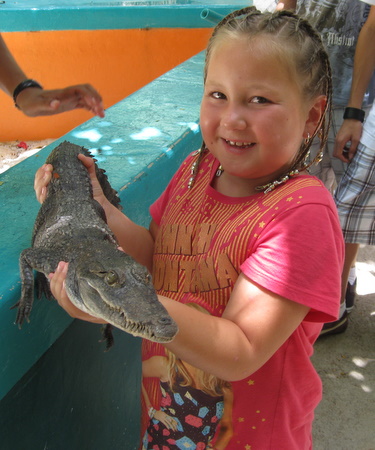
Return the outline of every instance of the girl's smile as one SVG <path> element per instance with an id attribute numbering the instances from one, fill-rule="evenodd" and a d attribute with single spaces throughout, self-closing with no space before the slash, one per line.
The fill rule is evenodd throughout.
<path id="1" fill-rule="evenodd" d="M 228 140 L 224 139 L 225 143 L 229 146 L 228 151 L 235 151 L 236 153 L 236 150 L 243 149 L 251 147 L 255 145 L 255 143 L 248 142 L 244 142 Z M 233 147 L 232 149 L 230 148 Z"/>

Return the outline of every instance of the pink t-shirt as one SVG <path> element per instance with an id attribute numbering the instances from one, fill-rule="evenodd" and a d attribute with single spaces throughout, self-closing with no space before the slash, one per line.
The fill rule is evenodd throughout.
<path id="1" fill-rule="evenodd" d="M 192 164 L 196 156 L 191 154 L 181 166 L 162 195 L 151 207 L 151 215 L 160 228 L 155 245 L 153 280 L 158 293 L 184 303 L 197 302 L 215 316 L 222 315 L 238 275 L 242 271 L 248 278 L 267 289 L 284 297 L 311 307 L 310 311 L 299 327 L 263 367 L 246 379 L 232 384 L 234 398 L 232 415 L 234 434 L 227 449 L 309 449 L 311 445 L 311 428 L 314 410 L 321 398 L 321 382 L 310 361 L 314 342 L 318 336 L 323 322 L 337 319 L 340 297 L 340 284 L 344 249 L 341 229 L 332 197 L 319 180 L 309 175 L 299 176 L 267 194 L 261 193 L 243 198 L 228 197 L 217 192 L 210 186 L 219 163 L 209 152 L 201 162 L 194 186 L 191 190 L 187 189 Z M 143 347 L 143 359 L 165 352 L 161 346 L 145 341 Z M 147 385 L 151 396 L 157 394 L 157 389 L 149 379 Z M 155 398 L 152 402 L 156 406 L 159 400 Z"/>

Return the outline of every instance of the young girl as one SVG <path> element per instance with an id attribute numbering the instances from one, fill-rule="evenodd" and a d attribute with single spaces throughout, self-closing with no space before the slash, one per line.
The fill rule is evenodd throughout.
<path id="1" fill-rule="evenodd" d="M 319 37 L 307 22 L 288 12 L 261 14 L 252 8 L 245 8 L 226 17 L 214 29 L 207 51 L 201 117 L 201 126 L 204 142 L 201 150 L 188 156 L 162 195 L 151 207 L 152 220 L 149 230 L 135 224 L 108 203 L 95 178 L 92 162 L 82 157 L 92 177 L 95 197 L 105 209 L 109 223 L 124 250 L 150 269 L 161 301 L 180 327 L 174 341 L 164 346 L 184 362 L 232 383 L 234 434 L 227 449 L 308 449 L 312 447 L 311 433 L 314 410 L 321 398 L 321 382 L 310 361 L 314 344 L 324 322 L 336 320 L 338 311 L 343 254 L 342 235 L 333 199 L 320 181 L 306 173 L 305 159 L 313 138 L 318 134 L 324 146 L 329 124 L 331 90 L 329 62 Z M 61 263 L 51 279 L 51 290 L 61 305 L 74 317 L 100 322 L 75 308 L 66 296 L 63 283 L 67 268 L 65 263 Z M 36 173 L 36 188 L 38 199 L 43 200 L 52 167 L 45 166 Z M 144 356 L 165 355 L 163 346 L 144 341 Z M 208 315 L 188 307 L 185 303 L 198 302 L 214 314 Z"/>

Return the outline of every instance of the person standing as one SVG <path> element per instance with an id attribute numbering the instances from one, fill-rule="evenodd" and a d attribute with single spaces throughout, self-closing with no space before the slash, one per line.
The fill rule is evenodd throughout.
<path id="1" fill-rule="evenodd" d="M 339 183 L 334 197 L 338 210 L 345 241 L 345 261 L 342 280 L 342 297 L 346 299 L 346 306 L 349 313 L 352 309 L 355 301 L 356 276 L 355 263 L 360 244 L 369 245 L 375 245 L 375 105 L 374 103 L 362 127 L 363 115 L 361 105 L 365 96 L 366 88 L 375 70 L 375 0 L 361 0 L 371 6 L 368 19 L 360 33 L 355 55 L 352 86 L 348 108 L 357 111 L 358 117 L 346 118 L 336 136 L 334 156 L 344 161 L 349 161 L 348 167 Z"/>

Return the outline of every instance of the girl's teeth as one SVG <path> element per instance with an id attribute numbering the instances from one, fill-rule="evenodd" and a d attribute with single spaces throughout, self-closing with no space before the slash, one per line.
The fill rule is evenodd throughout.
<path id="1" fill-rule="evenodd" d="M 242 146 L 247 146 L 251 145 L 251 143 L 241 142 L 243 143 L 237 142 L 236 142 L 228 140 L 227 142 L 231 145 L 233 146 L 244 147 Z"/>

